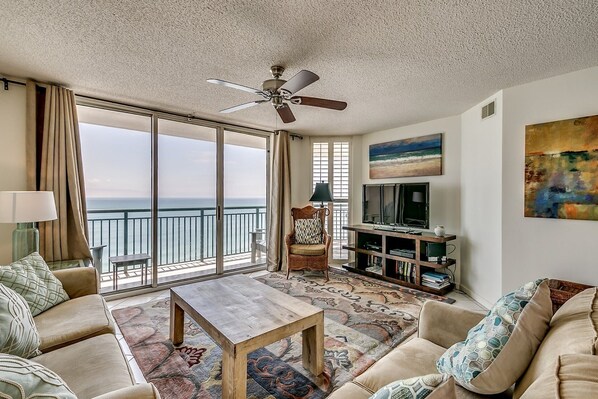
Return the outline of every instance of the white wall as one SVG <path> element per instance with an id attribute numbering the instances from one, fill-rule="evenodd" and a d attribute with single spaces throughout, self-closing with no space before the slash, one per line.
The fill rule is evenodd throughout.
<path id="1" fill-rule="evenodd" d="M 486 306 L 490 306 L 501 296 L 502 228 L 502 185 L 502 92 L 498 92 L 465 112 L 461 116 L 461 269 L 461 288 L 472 297 Z M 494 100 L 495 102 L 495 115 L 483 120 L 481 118 L 481 107 Z"/>
<path id="2" fill-rule="evenodd" d="M 353 188 L 353 193 L 359 200 L 354 202 L 360 204 L 358 208 L 352 207 L 355 214 L 353 219 L 357 224 L 362 220 L 361 197 L 362 184 L 406 183 L 411 182 L 430 182 L 430 226 L 444 225 L 447 232 L 459 236 L 461 229 L 460 203 L 461 175 L 461 120 L 459 116 L 455 116 L 387 130 L 363 135 L 361 145 L 362 149 L 361 154 L 361 181 L 357 181 Z M 369 146 L 373 144 L 431 134 L 443 133 L 443 175 L 387 179 L 369 179 Z M 451 256 L 457 259 L 456 283 L 460 283 L 460 239 L 452 242 L 458 247 Z"/>
<path id="3" fill-rule="evenodd" d="M 26 109 L 25 86 L 10 85 L 8 91 L 0 88 L 0 191 L 26 190 L 26 160 L 25 139 Z M 0 224 L 0 264 L 9 264 L 12 258 L 12 232 L 16 226 L 12 224 Z"/>
<path id="4" fill-rule="evenodd" d="M 503 90 L 504 111 L 503 128 L 503 191 L 502 195 L 503 247 L 502 292 L 510 291 L 526 281 L 545 276 L 598 285 L 597 261 L 598 221 L 585 221 L 554 219 L 524 218 L 524 175 L 525 125 L 598 114 L 598 67 L 583 70 Z"/>

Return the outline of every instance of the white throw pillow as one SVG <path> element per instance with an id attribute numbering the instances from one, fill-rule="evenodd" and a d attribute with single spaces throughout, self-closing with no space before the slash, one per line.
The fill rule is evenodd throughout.
<path id="1" fill-rule="evenodd" d="M 0 266 L 0 282 L 13 290 L 22 296 L 27 302 L 31 310 L 32 315 L 36 316 L 52 307 L 69 299 L 67 294 L 63 288 L 61 282 L 54 276 L 41 256 L 37 253 L 33 253 L 7 266 Z"/>
<path id="2" fill-rule="evenodd" d="M 57 374 L 43 366 L 32 361 L 15 356 L 6 354 L 0 354 L 0 397 L 20 399 L 25 398 L 62 399 L 77 399 L 77 397 Z"/>
<path id="3" fill-rule="evenodd" d="M 28 305 L 26 301 L 17 293 L 4 285 L 0 284 L 0 352 L 26 358 L 30 358 L 41 353 L 38 350 L 41 340 Z"/>
<path id="4" fill-rule="evenodd" d="M 445 374 L 432 374 L 403 380 L 395 381 L 381 388 L 373 395 L 369 399 L 436 399 L 455 399 L 456 397 L 454 382 L 453 378 Z"/>

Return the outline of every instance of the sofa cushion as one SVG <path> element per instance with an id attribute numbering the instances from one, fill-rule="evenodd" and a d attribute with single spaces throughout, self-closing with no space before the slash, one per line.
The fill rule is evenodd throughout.
<path id="1" fill-rule="evenodd" d="M 58 399 L 77 399 L 75 395 L 65 383 L 55 372 L 35 362 L 12 355 L 6 354 L 0 354 L 0 397 L 5 398 L 35 398 Z"/>
<path id="2" fill-rule="evenodd" d="M 0 283 L 0 329 L 2 332 L 0 335 L 0 352 L 26 358 L 32 357 L 40 354 L 38 350 L 40 343 L 40 337 L 35 324 L 28 305 L 24 299 L 14 291 Z"/>
<path id="3" fill-rule="evenodd" d="M 554 365 L 560 355 L 567 354 L 596 354 L 596 349 L 598 321 L 598 288 L 589 288 L 570 299 L 556 312 L 551 320 L 549 330 L 527 370 L 515 387 L 514 398 L 519 398 L 535 380 L 547 370 L 554 370 Z"/>
<path id="4" fill-rule="evenodd" d="M 34 320 L 41 338 L 40 350 L 45 353 L 94 336 L 115 332 L 114 321 L 103 298 L 97 295 L 88 295 L 70 300 L 62 303 L 35 317 Z"/>
<path id="5" fill-rule="evenodd" d="M 483 394 L 495 394 L 508 390 L 525 371 L 546 334 L 552 313 L 552 304 L 547 280 L 536 280 L 525 285 L 501 298 L 478 324 L 470 330 L 465 341 L 455 344 L 444 353 L 437 363 L 439 372 L 453 375 L 457 383 L 471 391 Z"/>
<path id="6" fill-rule="evenodd" d="M 41 256 L 35 252 L 7 266 L 0 266 L 0 282 L 21 295 L 27 302 L 34 317 L 35 316 L 52 307 L 69 299 L 68 295 L 63 288 L 61 282 L 54 276 Z"/>
<path id="7" fill-rule="evenodd" d="M 321 244 L 322 242 L 322 227 L 320 219 L 297 219 L 295 222 L 295 242 L 298 244 L 304 244 L 308 245 Z"/>
<path id="8" fill-rule="evenodd" d="M 353 382 L 347 382 L 342 386 L 326 398 L 329 399 L 368 399 L 374 392 L 369 391 L 368 389 L 357 384 Z"/>
<path id="9" fill-rule="evenodd" d="M 579 399 L 594 398 L 598 397 L 598 356 L 592 355 L 567 354 L 559 356 L 554 367 L 548 369 L 522 394 L 521 399 L 533 399 L 556 398 Z"/>
<path id="10" fill-rule="evenodd" d="M 127 362 L 114 335 L 110 334 L 104 334 L 40 355 L 33 360 L 45 366 L 58 374 L 80 399 L 90 399 L 109 392 L 134 385 Z"/>
<path id="11" fill-rule="evenodd" d="M 326 248 L 324 244 L 311 245 L 299 244 L 292 244 L 290 247 L 290 253 L 292 254 L 299 255 L 316 256 L 325 254 Z"/>
<path id="12" fill-rule="evenodd" d="M 455 386 L 453 377 L 443 374 L 430 374 L 427 375 L 396 381 L 386 385 L 378 390 L 370 399 L 391 399 L 395 398 L 406 399 L 422 399 L 426 398 L 431 399 L 455 399 Z"/>
<path id="13" fill-rule="evenodd" d="M 435 364 L 439 357 L 443 354 L 446 349 L 421 338 L 413 338 L 396 348 L 378 361 L 364 373 L 354 379 L 355 382 L 363 386 L 373 392 L 390 383 L 397 380 L 410 378 L 424 375 L 437 373 Z"/>

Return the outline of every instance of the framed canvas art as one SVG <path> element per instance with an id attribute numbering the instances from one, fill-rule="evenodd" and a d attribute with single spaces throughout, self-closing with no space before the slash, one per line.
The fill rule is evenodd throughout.
<path id="1" fill-rule="evenodd" d="M 524 216 L 529 217 L 571 219 L 598 220 L 598 115 L 525 126 L 525 205 Z"/>
<path id="2" fill-rule="evenodd" d="M 369 150 L 369 174 L 371 179 L 376 179 L 402 177 L 442 175 L 442 133 L 436 134 L 388 142 L 370 145 Z"/>

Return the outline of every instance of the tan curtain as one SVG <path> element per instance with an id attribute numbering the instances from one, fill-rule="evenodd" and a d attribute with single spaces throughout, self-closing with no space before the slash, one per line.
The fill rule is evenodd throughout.
<path id="1" fill-rule="evenodd" d="M 272 149 L 270 197 L 270 204 L 267 237 L 267 267 L 269 271 L 286 270 L 286 250 L 284 242 L 285 235 L 290 232 L 291 220 L 291 193 L 289 143 L 289 133 L 285 131 L 277 131 L 273 138 Z"/>
<path id="2" fill-rule="evenodd" d="M 57 208 L 58 220 L 40 223 L 40 254 L 48 261 L 76 259 L 90 259 L 91 255 L 87 239 L 87 212 L 86 207 L 78 121 L 74 93 L 65 88 L 28 81 L 27 86 L 27 144 L 28 190 L 54 191 Z"/>

